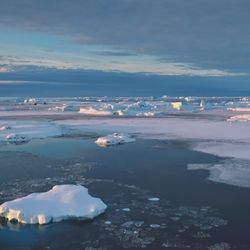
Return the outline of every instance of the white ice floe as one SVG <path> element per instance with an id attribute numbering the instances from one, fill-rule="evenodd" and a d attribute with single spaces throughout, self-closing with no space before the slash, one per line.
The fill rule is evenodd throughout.
<path id="1" fill-rule="evenodd" d="M 171 105 L 173 109 L 177 110 L 181 110 L 182 106 L 182 102 L 172 102 Z"/>
<path id="2" fill-rule="evenodd" d="M 34 121 L 14 120 L 8 120 L 10 121 L 6 121 L 6 122 L 11 129 L 11 130 L 0 130 L 0 142 L 15 140 L 14 135 L 16 135 L 27 138 L 32 139 L 40 139 L 48 137 L 56 136 L 60 136 L 62 134 L 61 127 L 51 122 L 47 121 Z M 10 136 L 10 131 L 11 131 L 11 135 Z"/>
<path id="3" fill-rule="evenodd" d="M 197 151 L 215 155 L 222 157 L 235 158 L 242 159 L 246 159 L 250 160 L 250 142 L 248 141 L 209 141 L 205 142 L 200 142 L 196 145 L 191 148 Z"/>
<path id="4" fill-rule="evenodd" d="M 25 137 L 24 135 L 20 135 L 13 133 L 12 134 L 8 134 L 6 137 L 6 141 L 12 143 L 20 143 L 29 141 L 29 138 Z"/>
<path id="5" fill-rule="evenodd" d="M 98 110 L 92 107 L 83 107 L 85 108 L 80 108 L 79 113 L 87 115 L 100 116 L 108 116 L 114 114 L 110 111 L 104 110 Z"/>
<path id="6" fill-rule="evenodd" d="M 241 159 L 233 158 L 235 159 L 229 159 L 218 162 L 220 163 L 202 164 L 188 164 L 188 170 L 205 170 L 209 171 L 209 174 L 208 179 L 214 182 L 222 183 L 241 187 L 245 187 L 250 188 L 250 161 Z"/>
<path id="7" fill-rule="evenodd" d="M 99 138 L 94 142 L 100 146 L 107 146 L 119 144 L 134 142 L 136 140 L 129 135 L 123 134 L 114 133 L 109 135 L 102 137 Z"/>
<path id="8" fill-rule="evenodd" d="M 35 98 L 31 98 L 29 99 L 25 99 L 24 102 L 26 104 L 30 104 L 34 105 L 37 104 L 37 100 Z"/>
<path id="9" fill-rule="evenodd" d="M 74 112 L 75 111 L 79 111 L 79 108 L 72 105 L 67 105 L 65 104 L 61 106 L 57 106 L 48 108 L 49 111 L 58 111 L 65 112 L 69 111 L 70 113 L 70 111 Z"/>
<path id="10" fill-rule="evenodd" d="M 9 220 L 16 220 L 21 223 L 30 224 L 46 224 L 52 222 L 58 222 L 63 220 L 72 219 L 85 220 L 92 219 L 105 211 L 107 207 L 101 199 L 92 197 L 88 193 L 88 189 L 82 186 L 74 185 L 57 185 L 47 192 L 41 193 L 33 193 L 25 197 L 3 203 L 0 207 L 0 216 L 5 217 Z"/>
<path id="11" fill-rule="evenodd" d="M 233 116 L 228 119 L 226 120 L 230 122 L 240 121 L 245 122 L 250 121 L 250 114 L 243 114 L 241 115 L 237 115 Z"/>
<path id="12" fill-rule="evenodd" d="M 0 129 L 0 131 L 9 130 L 12 128 L 9 126 L 1 126 Z"/>
<path id="13" fill-rule="evenodd" d="M 150 201 L 159 201 L 161 199 L 157 197 L 151 197 L 147 199 Z"/>

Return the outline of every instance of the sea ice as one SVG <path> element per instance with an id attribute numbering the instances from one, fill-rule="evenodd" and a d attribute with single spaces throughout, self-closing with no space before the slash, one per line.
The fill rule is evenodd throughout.
<path id="1" fill-rule="evenodd" d="M 29 99 L 25 99 L 24 102 L 25 104 L 29 104 L 36 105 L 37 104 L 37 100 L 35 98 L 31 98 Z"/>
<path id="2" fill-rule="evenodd" d="M 129 135 L 123 134 L 114 133 L 103 137 L 100 137 L 94 142 L 100 146 L 108 146 L 113 145 L 127 143 L 136 141 L 135 140 L 135 139 L 130 137 Z"/>
<path id="3" fill-rule="evenodd" d="M 182 102 L 172 102 L 171 104 L 172 108 L 176 110 L 180 110 L 182 106 Z"/>
<path id="4" fill-rule="evenodd" d="M 237 115 L 233 116 L 226 120 L 230 122 L 241 121 L 245 122 L 250 121 L 250 114 L 244 114 L 240 115 Z"/>
<path id="5" fill-rule="evenodd" d="M 100 116 L 108 116 L 113 114 L 112 112 L 105 110 L 98 110 L 94 108 L 90 107 L 83 107 L 85 108 L 80 108 L 79 113 L 87 115 Z"/>
<path id="6" fill-rule="evenodd" d="M 13 134 L 8 134 L 6 137 L 6 141 L 13 143 L 24 142 L 26 142 L 30 140 L 26 137 L 22 135 L 17 135 L 19 134 L 11 133 Z"/>
<path id="7" fill-rule="evenodd" d="M 0 131 L 8 130 L 12 128 L 9 126 L 1 126 L 0 129 Z"/>
<path id="8" fill-rule="evenodd" d="M 5 217 L 10 221 L 12 220 L 16 220 L 21 223 L 28 224 L 46 224 L 52 222 L 57 222 L 68 219 L 76 219 L 83 220 L 92 219 L 105 211 L 107 207 L 101 199 L 92 197 L 88 193 L 88 189 L 82 186 L 74 185 L 57 185 L 47 192 L 41 193 L 33 193 L 25 197 L 3 203 L 0 207 L 0 216 Z"/>

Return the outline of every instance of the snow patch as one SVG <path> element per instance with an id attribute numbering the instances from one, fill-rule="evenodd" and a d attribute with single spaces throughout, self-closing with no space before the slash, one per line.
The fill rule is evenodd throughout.
<path id="1" fill-rule="evenodd" d="M 16 220 L 21 223 L 28 224 L 46 224 L 52 222 L 57 222 L 68 219 L 76 219 L 83 220 L 92 219 L 105 211 L 107 207 L 102 201 L 101 199 L 92 197 L 88 194 L 88 189 L 82 186 L 72 185 L 57 185 L 47 192 L 41 193 L 33 193 L 25 197 L 3 203 L 0 207 L 0 216 L 5 217 L 9 220 Z"/>

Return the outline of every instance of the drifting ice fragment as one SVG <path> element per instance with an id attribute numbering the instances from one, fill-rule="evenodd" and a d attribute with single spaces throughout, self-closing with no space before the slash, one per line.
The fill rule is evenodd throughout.
<path id="1" fill-rule="evenodd" d="M 108 146 L 113 145 L 126 143 L 133 142 L 136 140 L 128 135 L 124 134 L 113 133 L 115 134 L 113 134 L 98 138 L 98 139 L 94 142 L 100 146 Z"/>
<path id="2" fill-rule="evenodd" d="M 20 142 L 18 143 L 22 142 L 26 142 L 30 140 L 26 137 L 25 136 L 12 133 L 12 134 L 7 135 L 6 137 L 6 141 L 13 143 L 17 143 Z"/>
<path id="3" fill-rule="evenodd" d="M 82 186 L 72 185 L 57 185 L 47 192 L 41 193 L 34 193 L 22 198 L 3 203 L 0 207 L 0 216 L 5 217 L 9 220 L 16 220 L 21 223 L 30 224 L 46 224 L 52 222 L 57 222 L 68 219 L 76 219 L 83 220 L 92 219 L 105 211 L 107 207 L 102 201 L 101 199 L 92 197 L 88 194 L 88 189 Z"/>
<path id="4" fill-rule="evenodd" d="M 0 129 L 0 131 L 8 130 L 12 128 L 9 126 L 1 126 Z"/>

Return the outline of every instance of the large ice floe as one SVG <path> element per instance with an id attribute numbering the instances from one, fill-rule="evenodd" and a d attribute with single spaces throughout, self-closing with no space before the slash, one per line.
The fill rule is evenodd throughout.
<path id="1" fill-rule="evenodd" d="M 57 185 L 47 192 L 41 193 L 33 193 L 25 197 L 3 203 L 0 207 L 0 216 L 5 217 L 10 221 L 14 220 L 26 224 L 46 224 L 52 222 L 58 222 L 63 220 L 72 219 L 85 220 L 92 219 L 105 211 L 107 207 L 101 199 L 90 196 L 87 188 L 77 185 Z"/>
<path id="2" fill-rule="evenodd" d="M 48 121 L 39 121 L 17 120 L 10 120 L 5 122 L 9 125 L 6 125 L 1 127 L 0 132 L 0 142 L 18 142 L 23 141 L 21 142 L 27 141 L 33 139 L 40 139 L 48 137 L 56 136 L 60 136 L 62 134 L 61 129 L 60 127 Z"/>
<path id="3" fill-rule="evenodd" d="M 114 145 L 128 143 L 133 142 L 136 140 L 129 135 L 125 134 L 114 133 L 103 137 L 100 137 L 94 142 L 100 146 L 109 146 Z"/>
<path id="4" fill-rule="evenodd" d="M 87 115 L 100 116 L 108 116 L 113 114 L 112 112 L 105 110 L 98 110 L 92 107 L 87 107 L 85 108 L 80 108 L 79 113 Z"/>

